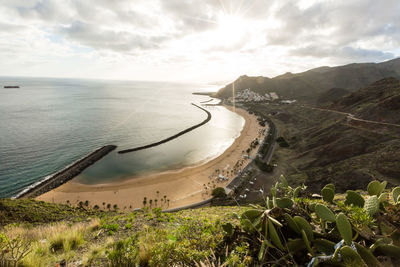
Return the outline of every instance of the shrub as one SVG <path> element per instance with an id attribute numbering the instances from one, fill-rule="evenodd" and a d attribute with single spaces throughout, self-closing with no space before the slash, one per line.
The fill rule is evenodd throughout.
<path id="1" fill-rule="evenodd" d="M 221 198 L 226 197 L 225 189 L 221 187 L 216 187 L 218 188 L 213 189 L 211 195 L 216 198 Z"/>
<path id="2" fill-rule="evenodd" d="M 258 157 L 257 157 L 255 161 L 256 164 L 259 169 L 265 172 L 269 172 L 269 173 L 273 172 L 274 167 L 273 166 L 273 165 L 268 164 L 264 162 Z"/>
<path id="3" fill-rule="evenodd" d="M 280 147 L 289 147 L 289 145 L 286 140 L 282 137 L 278 137 L 276 141 L 278 142 Z"/>

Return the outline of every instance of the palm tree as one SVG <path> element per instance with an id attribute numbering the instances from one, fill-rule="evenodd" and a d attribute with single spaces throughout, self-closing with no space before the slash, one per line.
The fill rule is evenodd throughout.
<path id="1" fill-rule="evenodd" d="M 149 201 L 150 207 L 152 207 L 153 200 L 151 198 Z"/>
<path id="2" fill-rule="evenodd" d="M 109 202 L 107 205 L 107 209 L 110 210 L 111 208 L 111 204 Z"/>
<path id="3" fill-rule="evenodd" d="M 155 205 L 157 208 L 157 205 L 158 199 L 155 199 Z"/>

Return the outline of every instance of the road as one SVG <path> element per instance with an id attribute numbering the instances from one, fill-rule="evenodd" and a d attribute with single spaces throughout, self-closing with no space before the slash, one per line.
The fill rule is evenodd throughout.
<path id="1" fill-rule="evenodd" d="M 352 114 L 335 110 L 326 109 L 313 107 L 302 106 L 302 107 L 310 109 L 323 111 L 335 113 L 344 115 L 345 116 L 350 120 L 353 120 L 363 122 L 376 124 L 389 126 L 400 127 L 400 124 L 396 124 L 381 122 L 368 120 L 357 118 Z"/>

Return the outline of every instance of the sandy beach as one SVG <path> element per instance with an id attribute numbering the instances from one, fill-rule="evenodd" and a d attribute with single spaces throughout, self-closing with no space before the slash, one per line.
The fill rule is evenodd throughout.
<path id="1" fill-rule="evenodd" d="M 207 199 L 211 197 L 211 192 L 214 187 L 224 186 L 232 180 L 236 172 L 245 167 L 249 160 L 248 158 L 244 157 L 242 151 L 246 151 L 254 139 L 260 136 L 260 130 L 264 128 L 258 124 L 256 116 L 250 114 L 246 111 L 236 107 L 236 112 L 245 119 L 245 124 L 241 132 L 240 136 L 236 138 L 233 144 L 221 155 L 203 164 L 178 170 L 140 176 L 136 176 L 122 182 L 118 182 L 98 185 L 86 185 L 78 183 L 73 179 L 61 186 L 38 197 L 36 199 L 50 202 L 78 204 L 81 200 L 82 202 L 89 201 L 90 206 L 98 205 L 101 208 L 106 208 L 108 203 L 112 207 L 116 204 L 121 211 L 130 210 L 143 207 L 144 198 L 146 198 L 147 206 L 160 207 L 164 209 L 168 209 L 182 206 L 198 202 Z M 225 181 L 220 181 L 216 178 L 221 175 L 229 179 Z M 256 153 L 257 147 L 250 152 L 251 156 Z M 232 107 L 228 107 L 233 111 Z"/>

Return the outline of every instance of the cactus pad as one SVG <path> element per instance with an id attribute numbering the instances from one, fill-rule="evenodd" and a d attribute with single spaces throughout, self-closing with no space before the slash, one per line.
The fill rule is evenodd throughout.
<path id="1" fill-rule="evenodd" d="M 289 198 L 276 198 L 276 203 L 277 207 L 284 208 L 289 208 L 293 206 L 293 201 Z"/>
<path id="2" fill-rule="evenodd" d="M 349 246 L 345 246 L 340 249 L 340 253 L 345 265 L 346 266 L 350 266 L 367 267 L 366 263 L 363 260 L 359 254 Z"/>
<path id="3" fill-rule="evenodd" d="M 320 218 L 326 221 L 331 222 L 335 222 L 335 218 L 336 219 L 334 214 L 329 208 L 322 204 L 317 203 L 315 207 L 315 211 L 319 218 Z"/>
<path id="4" fill-rule="evenodd" d="M 334 195 L 334 191 L 329 187 L 324 187 L 321 191 L 322 196 L 324 201 L 331 203 L 333 202 Z"/>
<path id="5" fill-rule="evenodd" d="M 369 215 L 373 216 L 379 209 L 379 203 L 378 199 L 376 195 L 372 195 L 374 196 L 371 196 L 366 200 L 364 205 L 364 209 Z"/>
<path id="6" fill-rule="evenodd" d="M 396 187 L 392 190 L 392 194 L 394 202 L 397 203 L 399 201 L 400 191 L 400 187 Z"/>
<path id="7" fill-rule="evenodd" d="M 360 194 L 352 190 L 347 190 L 346 200 L 345 203 L 346 205 L 350 205 L 352 204 L 355 206 L 363 207 L 364 205 L 365 200 L 364 199 Z"/>
<path id="8" fill-rule="evenodd" d="M 343 213 L 341 213 L 336 216 L 336 224 L 338 229 L 341 236 L 344 240 L 347 245 L 351 245 L 352 243 L 352 228 L 350 223 L 347 218 L 347 216 Z"/>
<path id="9" fill-rule="evenodd" d="M 314 236 L 311 225 L 302 217 L 298 216 L 295 216 L 293 219 L 299 228 L 300 230 L 304 230 L 306 234 L 309 241 L 313 241 L 314 240 Z"/>

